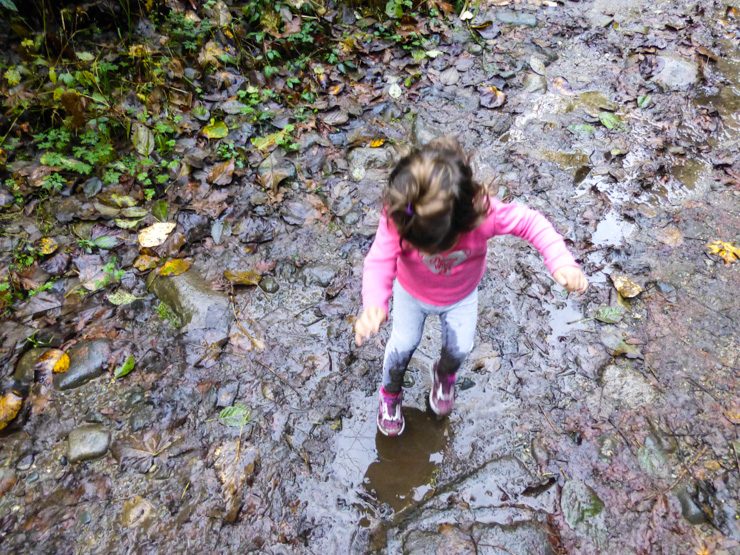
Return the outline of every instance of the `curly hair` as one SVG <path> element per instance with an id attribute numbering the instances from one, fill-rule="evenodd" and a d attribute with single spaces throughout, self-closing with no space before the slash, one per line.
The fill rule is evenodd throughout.
<path id="1" fill-rule="evenodd" d="M 473 230 L 486 217 L 490 203 L 485 187 L 475 181 L 468 157 L 454 138 L 444 137 L 433 141 L 402 158 L 392 172 L 383 194 L 383 202 L 388 217 L 395 224 L 402 241 L 423 252 L 435 254 L 452 248 L 461 234 Z"/>

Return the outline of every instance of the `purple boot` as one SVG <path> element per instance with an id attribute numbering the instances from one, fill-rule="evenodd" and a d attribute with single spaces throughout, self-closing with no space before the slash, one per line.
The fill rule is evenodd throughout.
<path id="1" fill-rule="evenodd" d="M 380 432 L 387 436 L 392 437 L 398 436 L 403 432 L 405 425 L 402 409 L 403 392 L 401 391 L 395 394 L 386 392 L 382 385 L 379 394 L 379 405 L 377 419 L 377 425 Z"/>
<path id="2" fill-rule="evenodd" d="M 452 374 L 445 376 L 439 376 L 436 363 L 432 369 L 432 387 L 429 398 L 431 409 L 439 416 L 447 416 L 452 412 L 454 404 L 456 374 Z"/>

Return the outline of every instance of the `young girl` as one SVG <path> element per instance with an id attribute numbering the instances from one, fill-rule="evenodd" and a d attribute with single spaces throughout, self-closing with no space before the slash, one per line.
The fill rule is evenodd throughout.
<path id="1" fill-rule="evenodd" d="M 356 341 L 358 345 L 377 332 L 387 317 L 389 299 L 393 293 L 394 300 L 392 332 L 385 351 L 377 421 L 378 429 L 389 437 L 403 433 L 402 384 L 407 365 L 420 341 L 426 316 L 434 313 L 441 318 L 443 344 L 440 357 L 432 369 L 432 386 L 429 398 L 431 409 L 441 417 L 452 412 L 455 394 L 456 373 L 472 349 L 477 319 L 477 287 L 484 274 L 488 239 L 496 235 L 510 234 L 525 238 L 538 249 L 555 281 L 570 291 L 586 291 L 587 280 L 565 245 L 562 238 L 539 212 L 487 196 L 484 187 L 474 181 L 468 159 L 454 139 L 437 139 L 402 159 L 391 174 L 383 196 L 384 205 L 376 236 L 364 263 L 362 289 L 363 309 L 355 324 Z"/>

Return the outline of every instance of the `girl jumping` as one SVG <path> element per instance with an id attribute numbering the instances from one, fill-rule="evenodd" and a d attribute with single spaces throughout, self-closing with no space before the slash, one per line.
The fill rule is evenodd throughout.
<path id="1" fill-rule="evenodd" d="M 393 327 L 385 351 L 377 421 L 378 429 L 387 436 L 398 436 L 404 429 L 402 382 L 409 362 L 421 339 L 425 319 L 429 314 L 439 315 L 442 327 L 442 346 L 440 358 L 432 367 L 432 386 L 429 398 L 431 408 L 438 416 L 448 415 L 453 409 L 456 373 L 472 349 L 477 319 L 478 296 L 477 289 L 485 270 L 488 239 L 497 235 L 510 234 L 526 239 L 540 252 L 555 281 L 570 291 L 583 292 L 587 287 L 587 280 L 560 236 L 542 214 L 523 206 L 504 202 L 487 195 L 485 188 L 474 181 L 468 158 L 454 139 L 445 138 L 436 140 L 404 157 L 392 172 L 383 194 L 383 207 L 375 239 L 364 262 L 362 288 L 363 309 L 355 324 L 355 340 L 358 345 L 377 332 L 387 317 L 389 298 L 393 295 Z"/>

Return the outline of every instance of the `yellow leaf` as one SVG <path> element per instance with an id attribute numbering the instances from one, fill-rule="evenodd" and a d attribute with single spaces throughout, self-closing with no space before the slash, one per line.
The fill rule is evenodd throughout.
<path id="1" fill-rule="evenodd" d="M 740 249 L 732 244 L 731 243 L 718 240 L 712 242 L 707 244 L 707 249 L 709 253 L 719 256 L 727 264 L 731 264 L 737 261 L 740 256 Z"/>
<path id="2" fill-rule="evenodd" d="M 22 405 L 22 398 L 11 391 L 7 391 L 0 399 L 0 430 L 4 429 L 18 414 Z"/>
<path id="3" fill-rule="evenodd" d="M 622 275 L 614 275 L 610 276 L 613 283 L 618 292 L 625 298 L 631 298 L 640 294 L 643 289 L 637 284 L 626 276 Z"/>
<path id="4" fill-rule="evenodd" d="M 181 274 L 187 271 L 191 267 L 192 263 L 190 260 L 184 259 L 170 259 L 160 268 L 159 273 L 162 276 L 176 276 Z"/>
<path id="5" fill-rule="evenodd" d="M 67 353 L 59 349 L 49 349 L 38 358 L 36 362 L 36 367 L 39 371 L 47 373 L 64 373 L 69 369 L 70 363 L 70 358 Z"/>
<path id="6" fill-rule="evenodd" d="M 53 238 L 45 237 L 40 240 L 39 247 L 39 252 L 43 255 L 49 255 L 56 251 L 59 245 Z"/>
<path id="7" fill-rule="evenodd" d="M 381 138 L 372 139 L 369 145 L 372 148 L 377 148 L 381 146 L 385 143 L 385 139 Z"/>
<path id="8" fill-rule="evenodd" d="M 158 265 L 160 259 L 158 257 L 142 254 L 134 261 L 133 266 L 138 270 L 142 272 L 150 270 L 154 268 Z"/>
<path id="9" fill-rule="evenodd" d="M 176 224 L 172 222 L 158 222 L 141 230 L 138 235 L 138 239 L 140 246 L 149 248 L 161 245 L 167 238 L 169 234 L 173 231 L 176 226 Z"/>
<path id="10" fill-rule="evenodd" d="M 229 132 L 227 125 L 222 121 L 216 122 L 212 120 L 209 124 L 202 128 L 201 133 L 203 135 L 209 139 L 219 139 L 223 138 L 227 136 Z"/>
<path id="11" fill-rule="evenodd" d="M 261 279 L 261 275 L 257 272 L 253 271 L 238 271 L 224 270 L 224 277 L 230 282 L 237 285 L 257 285 Z"/>

